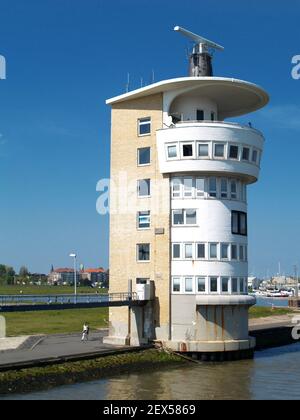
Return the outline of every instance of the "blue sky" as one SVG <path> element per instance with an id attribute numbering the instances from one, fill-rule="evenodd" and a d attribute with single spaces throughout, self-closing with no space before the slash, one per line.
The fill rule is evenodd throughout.
<path id="1" fill-rule="evenodd" d="M 176 25 L 184 26 L 225 46 L 225 52 L 215 54 L 215 75 L 245 79 L 262 85 L 271 94 L 271 102 L 268 108 L 244 119 L 264 131 L 267 139 L 260 182 L 249 188 L 250 271 L 262 276 L 278 271 L 277 267 L 280 260 L 284 272 L 291 272 L 293 263 L 300 263 L 299 235 L 300 231 L 299 157 L 300 153 L 300 82 L 291 78 L 291 58 L 300 53 L 299 31 L 300 1 L 294 0 L 289 2 L 262 0 L 225 1 L 133 0 L 124 1 L 78 0 L 0 0 L 0 54 L 5 56 L 7 61 L 7 81 L 0 80 L 0 261 L 18 268 L 25 263 L 31 271 L 47 272 L 52 264 L 59 266 L 70 266 L 68 255 L 73 249 L 78 252 L 80 261 L 87 266 L 108 266 L 108 219 L 96 214 L 96 183 L 101 178 L 109 176 L 109 144 L 110 110 L 105 104 L 105 99 L 124 92 L 128 71 L 131 75 L 131 89 L 139 87 L 141 76 L 148 84 L 154 68 L 156 81 L 186 75 L 187 65 L 185 54 L 187 41 L 171 30 Z"/>

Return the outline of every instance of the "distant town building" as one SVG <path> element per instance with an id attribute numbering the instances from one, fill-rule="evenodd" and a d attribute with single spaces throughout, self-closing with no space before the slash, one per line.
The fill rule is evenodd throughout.
<path id="1" fill-rule="evenodd" d="M 259 289 L 260 286 L 262 282 L 262 280 L 261 280 L 256 277 L 248 277 L 248 288 L 255 290 Z"/>
<path id="2" fill-rule="evenodd" d="M 89 268 L 77 272 L 77 279 L 78 283 L 81 283 L 93 285 L 94 284 L 107 288 L 109 287 L 109 271 L 102 268 L 98 268 L 94 269 L 93 268 Z M 70 268 L 59 268 L 55 269 L 53 267 L 48 277 L 48 283 L 52 285 L 74 285 L 74 269 Z"/>

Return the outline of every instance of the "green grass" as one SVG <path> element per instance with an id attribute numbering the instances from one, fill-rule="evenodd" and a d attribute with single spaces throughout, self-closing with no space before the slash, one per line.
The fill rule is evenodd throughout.
<path id="1" fill-rule="evenodd" d="M 263 307 L 255 306 L 250 309 L 249 314 L 250 319 L 257 319 L 262 318 L 275 316 L 286 315 L 294 312 L 293 310 L 286 308 L 282 308 L 278 309 L 278 308 L 273 309 L 268 307 Z"/>
<path id="2" fill-rule="evenodd" d="M 166 368 L 182 366 L 189 363 L 178 356 L 154 349 L 138 352 L 128 353 L 112 356 L 108 356 L 92 360 L 77 362 L 71 362 L 63 364 L 36 368 L 26 369 L 18 371 L 12 371 L 0 373 L 0 394 L 25 393 L 50 389 L 54 387 L 88 381 L 97 380 L 107 377 L 128 373 L 138 372 L 148 370 L 159 370 Z"/>
<path id="3" fill-rule="evenodd" d="M 20 295 L 20 292 L 25 295 L 47 295 L 70 294 L 74 294 L 74 287 L 66 286 L 36 286 L 30 285 L 26 286 L 20 285 L 14 286 L 10 286 L 0 285 L 0 295 Z M 96 293 L 97 290 L 99 294 L 100 293 L 107 293 L 107 289 L 94 289 L 90 287 L 78 287 L 78 293 L 83 294 Z"/>
<path id="4" fill-rule="evenodd" d="M 88 322 L 92 330 L 102 328 L 108 326 L 108 308 L 95 308 L 91 309 L 66 310 L 54 311 L 47 311 L 4 313 L 7 324 L 7 335 L 9 336 L 34 335 L 45 334 L 45 335 L 81 332 L 83 323 Z"/>

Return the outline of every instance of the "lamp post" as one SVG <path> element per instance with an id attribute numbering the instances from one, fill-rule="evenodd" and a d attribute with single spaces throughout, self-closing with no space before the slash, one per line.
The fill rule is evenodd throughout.
<path id="1" fill-rule="evenodd" d="M 75 298 L 74 303 L 77 304 L 77 265 L 76 261 L 77 255 L 75 253 L 71 253 L 70 256 L 74 261 L 74 294 Z"/>

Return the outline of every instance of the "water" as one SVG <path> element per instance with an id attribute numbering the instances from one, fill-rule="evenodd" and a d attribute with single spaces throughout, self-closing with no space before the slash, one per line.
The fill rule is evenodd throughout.
<path id="1" fill-rule="evenodd" d="M 289 305 L 289 299 L 283 298 L 272 298 L 256 297 L 257 301 L 256 305 L 258 306 L 265 307 L 272 307 L 272 305 L 276 306 L 277 307 L 287 308 Z"/>
<path id="2" fill-rule="evenodd" d="M 43 400 L 137 400 L 169 400 L 230 399 L 257 400 L 261 399 L 276 400 L 296 400 L 300 398 L 300 343 L 294 345 L 256 353 L 255 360 L 221 364 L 191 364 L 186 367 L 154 372 L 144 372 L 119 376 L 109 379 L 63 387 L 44 392 L 33 393 L 29 395 L 12 397 L 8 399 Z"/>

